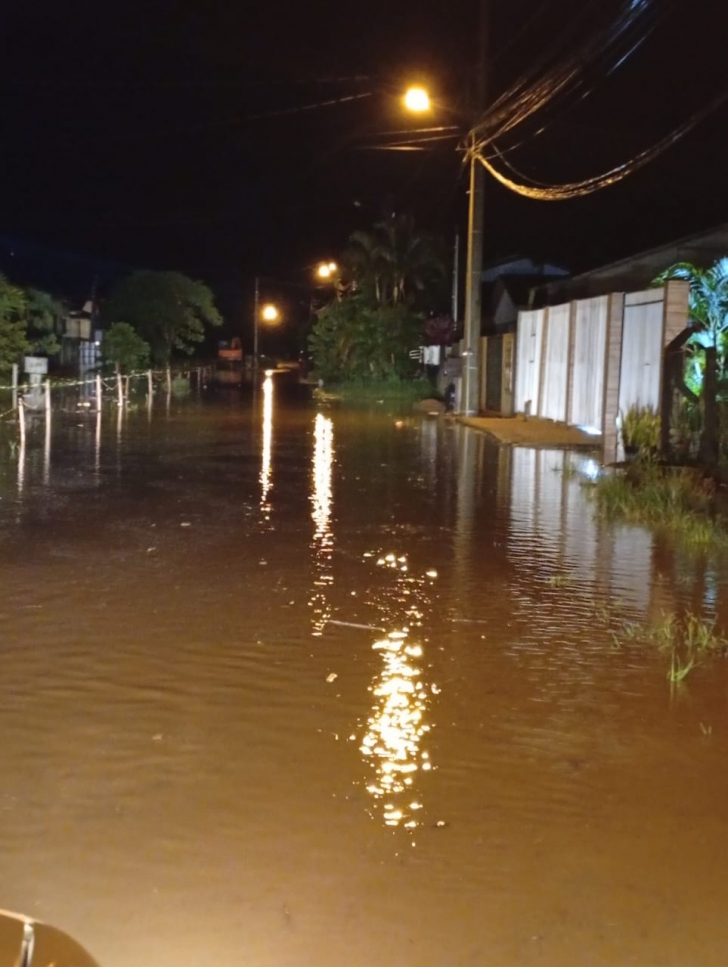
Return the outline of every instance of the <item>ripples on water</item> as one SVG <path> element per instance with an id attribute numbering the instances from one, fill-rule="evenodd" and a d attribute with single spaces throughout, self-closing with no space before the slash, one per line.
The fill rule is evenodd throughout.
<path id="1" fill-rule="evenodd" d="M 727 873 L 724 673 L 720 666 L 697 674 L 690 688 L 669 696 L 662 659 L 637 647 L 615 649 L 598 607 L 641 621 L 683 605 L 725 618 L 724 573 L 712 563 L 689 558 L 638 530 L 596 523 L 578 480 L 562 472 L 572 461 L 590 471 L 589 459 L 551 451 L 498 448 L 476 433 L 440 421 L 290 404 L 277 376 L 268 376 L 252 402 L 228 396 L 98 419 L 57 415 L 50 441 L 37 426 L 20 461 L 3 454 L 0 473 L 1 696 L 0 839 L 6 883 L 0 905 L 52 920 L 77 934 L 106 966 L 196 964 L 211 957 L 259 965 L 470 964 L 722 964 L 728 939 L 722 905 Z"/>

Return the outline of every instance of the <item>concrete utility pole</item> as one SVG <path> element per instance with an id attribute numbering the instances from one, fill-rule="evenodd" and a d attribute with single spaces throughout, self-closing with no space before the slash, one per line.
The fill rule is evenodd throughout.
<path id="1" fill-rule="evenodd" d="M 254 336 L 253 359 L 253 366 L 254 370 L 258 370 L 258 352 L 259 330 L 259 320 L 260 304 L 259 291 L 259 279 L 256 275 L 255 281 L 254 302 Z"/>
<path id="2" fill-rule="evenodd" d="M 485 169 L 475 157 L 470 158 L 470 180 L 465 297 L 464 341 L 464 353 L 462 377 L 461 410 L 466 415 L 476 415 L 479 409 L 480 373 L 481 290 L 482 284 Z M 476 88 L 473 106 L 473 123 L 484 114 L 487 104 L 487 82 L 488 12 L 489 0 L 480 0 L 479 53 L 476 74 Z M 471 134 L 471 148 L 474 138 Z"/>

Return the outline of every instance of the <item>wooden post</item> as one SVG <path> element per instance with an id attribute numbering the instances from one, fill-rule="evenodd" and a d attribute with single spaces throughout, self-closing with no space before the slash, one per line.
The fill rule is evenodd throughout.
<path id="1" fill-rule="evenodd" d="M 549 312 L 549 307 L 545 307 L 543 311 L 541 349 L 540 355 L 539 376 L 537 400 L 536 405 L 536 416 L 543 417 L 544 405 L 544 380 L 546 369 L 546 362 L 549 340 L 549 325 L 550 321 Z"/>
<path id="2" fill-rule="evenodd" d="M 147 372 L 147 382 L 148 398 L 151 400 L 153 393 L 153 376 L 152 371 L 150 368 Z"/>
<path id="3" fill-rule="evenodd" d="M 576 301 L 572 300 L 569 305 L 569 325 L 568 340 L 567 371 L 566 376 L 567 382 L 565 411 L 566 411 L 565 423 L 570 424 L 573 390 L 574 362 L 576 319 Z"/>
<path id="4" fill-rule="evenodd" d="M 96 379 L 96 396 L 97 412 L 101 413 L 102 403 L 102 385 L 101 376 L 97 374 Z"/>
<path id="5" fill-rule="evenodd" d="M 13 409 L 17 409 L 18 405 L 18 387 L 19 367 L 17 363 L 13 363 L 12 366 L 12 403 Z"/>
<path id="6" fill-rule="evenodd" d="M 129 399 L 130 379 L 130 375 L 126 375 L 125 380 L 125 401 L 128 406 Z"/>
<path id="7" fill-rule="evenodd" d="M 51 414 L 51 401 L 50 380 L 46 378 L 44 386 L 45 408 L 46 420 L 50 422 Z"/>
<path id="8" fill-rule="evenodd" d="M 167 393 L 171 395 L 171 385 L 172 381 L 171 376 L 171 367 L 167 365 L 166 372 L 166 381 Z"/>
<path id="9" fill-rule="evenodd" d="M 122 376 L 120 371 L 117 367 L 117 387 L 118 407 L 121 409 L 124 405 L 123 387 Z"/>
<path id="10" fill-rule="evenodd" d="M 603 452 L 603 462 L 607 465 L 618 462 L 620 438 L 617 426 L 619 411 L 619 401 L 623 339 L 625 297 L 624 293 L 611 293 L 608 300 L 607 311 L 607 340 L 606 347 L 602 430 Z"/>

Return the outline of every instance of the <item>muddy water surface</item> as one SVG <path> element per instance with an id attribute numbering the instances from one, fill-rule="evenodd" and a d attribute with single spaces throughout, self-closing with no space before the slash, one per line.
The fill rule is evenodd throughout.
<path id="1" fill-rule="evenodd" d="M 640 645 L 615 646 L 609 631 L 614 615 L 647 622 L 666 609 L 685 606 L 724 616 L 725 574 L 659 545 L 641 530 L 595 525 L 579 480 L 561 471 L 571 461 L 590 471 L 589 459 L 547 451 L 501 449 L 471 430 L 376 409 L 355 412 L 292 401 L 274 378 L 252 399 L 223 395 L 115 417 L 57 417 L 49 453 L 41 429 L 33 431 L 23 460 L 0 454 L 0 852 L 3 870 L 0 905 L 51 921 L 78 936 L 105 967 L 182 967 L 214 962 L 272 967 L 546 965 L 550 967 L 723 965 L 728 947 L 728 726 L 725 670 L 719 665 L 697 671 L 686 689 L 670 695 L 664 658 Z"/>

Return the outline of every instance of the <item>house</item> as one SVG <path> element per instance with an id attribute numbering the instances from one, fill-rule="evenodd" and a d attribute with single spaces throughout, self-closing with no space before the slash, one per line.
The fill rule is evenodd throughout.
<path id="1" fill-rule="evenodd" d="M 557 278 L 538 283 L 533 288 L 531 307 L 538 307 L 609 294 L 618 291 L 635 291 L 647 289 L 658 275 L 674 263 L 688 261 L 706 269 L 719 258 L 728 255 L 728 224 L 724 223 L 712 229 L 684 237 L 626 258 L 571 277 Z"/>
<path id="2" fill-rule="evenodd" d="M 533 288 L 548 279 L 558 279 L 568 276 L 568 271 L 562 267 L 524 257 L 511 257 L 486 266 L 483 271 L 480 377 L 479 410 L 510 415 L 513 406 L 514 342 L 519 311 L 528 308 Z"/>

